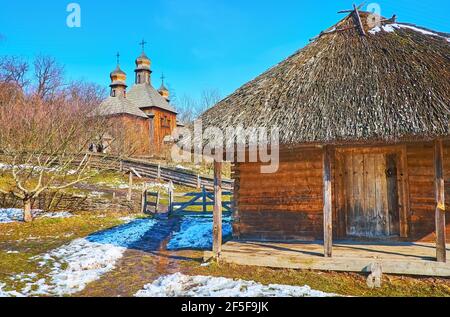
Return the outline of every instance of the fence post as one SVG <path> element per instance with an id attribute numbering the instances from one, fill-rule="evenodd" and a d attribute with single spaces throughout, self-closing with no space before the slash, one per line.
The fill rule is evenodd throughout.
<path id="1" fill-rule="evenodd" d="M 203 213 L 207 213 L 207 193 L 205 185 L 202 188 L 202 195 L 203 209 Z"/>
<path id="2" fill-rule="evenodd" d="M 158 214 L 159 212 L 160 197 L 160 193 L 158 190 L 157 196 L 155 210 L 155 214 Z"/>
<path id="3" fill-rule="evenodd" d="M 145 184 L 143 187 L 141 203 L 141 209 L 143 214 L 146 214 L 147 212 L 147 190 Z"/>
<path id="4" fill-rule="evenodd" d="M 201 187 L 201 179 L 199 174 L 197 174 L 197 189 L 200 189 Z"/>
<path id="5" fill-rule="evenodd" d="M 128 192 L 127 199 L 129 202 L 132 201 L 132 195 L 133 179 L 133 175 L 132 171 L 130 171 L 129 176 L 129 187 Z"/>
<path id="6" fill-rule="evenodd" d="M 161 179 L 161 164 L 158 164 L 157 176 L 157 180 L 160 181 Z"/>
<path id="7" fill-rule="evenodd" d="M 171 180 L 169 183 L 168 193 L 169 197 L 169 215 L 173 213 L 174 192 L 174 188 L 173 183 Z"/>

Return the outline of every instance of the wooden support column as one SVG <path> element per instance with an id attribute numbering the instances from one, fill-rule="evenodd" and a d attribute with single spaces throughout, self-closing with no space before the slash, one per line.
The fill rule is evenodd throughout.
<path id="1" fill-rule="evenodd" d="M 127 198 L 128 201 L 132 201 L 132 196 L 133 180 L 133 173 L 131 170 L 129 173 L 129 186 Z"/>
<path id="2" fill-rule="evenodd" d="M 325 257 L 332 257 L 332 236 L 333 232 L 332 223 L 332 194 L 331 171 L 331 151 L 329 146 L 325 146 L 323 154 L 323 201 L 324 204 L 323 209 L 324 233 L 324 253 Z"/>
<path id="3" fill-rule="evenodd" d="M 170 181 L 169 184 L 168 188 L 169 206 L 168 211 L 169 209 L 169 215 L 171 215 L 173 213 L 174 209 L 173 210 L 174 196 L 174 186 L 172 181 Z"/>
<path id="4" fill-rule="evenodd" d="M 442 140 L 435 140 L 435 153 L 434 157 L 435 171 L 436 197 L 436 242 L 437 262 L 446 262 L 446 230 L 445 207 L 445 186 L 443 166 L 443 147 Z"/>
<path id="5" fill-rule="evenodd" d="M 214 214 L 213 235 L 213 251 L 215 259 L 219 259 L 220 257 L 222 246 L 222 162 L 215 161 L 214 164 L 214 211 L 213 209 Z"/>

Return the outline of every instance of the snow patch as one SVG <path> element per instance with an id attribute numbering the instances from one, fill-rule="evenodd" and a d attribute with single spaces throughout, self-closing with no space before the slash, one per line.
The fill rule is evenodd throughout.
<path id="1" fill-rule="evenodd" d="M 144 289 L 135 294 L 136 297 L 326 297 L 337 296 L 334 294 L 329 294 L 312 289 L 308 286 L 294 286 L 273 284 L 268 286 L 252 281 L 236 280 L 219 277 L 195 276 L 188 276 L 180 273 L 161 277 L 152 284 L 147 284 Z"/>
<path id="2" fill-rule="evenodd" d="M 391 33 L 395 31 L 395 29 L 409 29 L 420 33 L 424 35 L 433 36 L 441 38 L 446 39 L 446 41 L 450 42 L 450 38 L 447 38 L 436 33 L 413 26 L 404 24 L 393 23 L 395 24 L 388 24 L 381 26 L 377 26 L 368 31 L 370 34 L 374 35 L 382 31 L 383 30 L 384 32 Z"/>
<path id="3" fill-rule="evenodd" d="M 9 223 L 23 221 L 23 210 L 15 208 L 8 208 L 6 209 L 0 209 L 0 223 Z M 32 210 L 33 217 L 42 218 L 69 218 L 73 216 L 70 212 L 56 212 L 46 213 L 41 210 Z"/>
<path id="4" fill-rule="evenodd" d="M 156 221 L 152 219 L 142 219 L 112 229 L 97 233 L 86 238 L 74 240 L 69 244 L 65 245 L 50 252 L 33 258 L 43 268 L 50 268 L 50 272 L 45 279 L 38 279 L 37 275 L 21 274 L 15 276 L 13 280 L 18 281 L 27 282 L 22 290 L 15 292 L 4 292 L 0 284 L 0 296 L 60 296 L 72 294 L 83 290 L 87 284 L 96 280 L 106 273 L 114 269 L 117 262 L 123 255 L 126 250 L 139 240 L 155 225 Z"/>
<path id="5" fill-rule="evenodd" d="M 210 215 L 207 216 L 203 215 L 189 215 L 191 216 L 186 216 L 182 219 L 179 231 L 175 233 L 169 242 L 167 248 L 169 250 L 192 249 L 208 249 L 212 248 L 213 240 L 213 217 Z M 231 217 L 223 217 L 223 237 L 231 236 L 232 232 Z"/>
<path id="6" fill-rule="evenodd" d="M 68 212 L 48 212 L 50 213 L 45 213 L 38 215 L 38 217 L 43 218 L 69 218 L 73 217 L 72 213 Z"/>

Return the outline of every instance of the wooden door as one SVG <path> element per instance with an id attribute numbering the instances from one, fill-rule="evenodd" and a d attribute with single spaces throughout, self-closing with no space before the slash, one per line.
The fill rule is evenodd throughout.
<path id="1" fill-rule="evenodd" d="M 379 237 L 388 237 L 394 235 L 398 235 L 399 229 L 399 215 L 397 177 L 397 157 L 395 154 L 373 153 L 352 151 L 345 154 L 342 169 L 344 173 L 343 179 L 346 219 L 346 236 L 374 238 Z"/>

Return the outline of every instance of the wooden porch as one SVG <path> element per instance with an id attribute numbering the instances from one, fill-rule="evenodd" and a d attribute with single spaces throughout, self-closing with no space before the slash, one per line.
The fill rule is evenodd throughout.
<path id="1" fill-rule="evenodd" d="M 222 246 L 220 258 L 223 262 L 241 265 L 258 266 L 276 268 L 301 269 L 308 270 L 358 272 L 371 273 L 372 264 L 381 265 L 382 273 L 391 274 L 425 276 L 450 277 L 450 263 L 436 262 L 436 245 L 427 243 L 408 243 L 394 242 L 366 243 L 362 242 L 338 241 L 333 242 L 333 257 L 324 257 L 323 242 L 285 242 L 281 243 L 273 242 L 247 241 L 230 241 Z M 209 259 L 214 256 L 212 252 L 205 252 L 205 259 Z M 445 252 L 450 256 L 450 247 Z"/>

